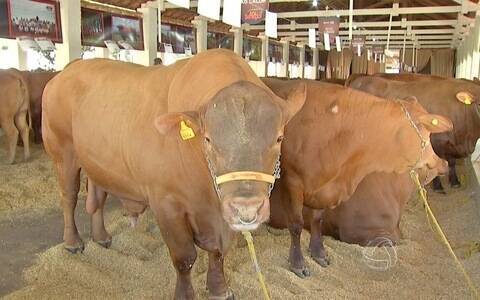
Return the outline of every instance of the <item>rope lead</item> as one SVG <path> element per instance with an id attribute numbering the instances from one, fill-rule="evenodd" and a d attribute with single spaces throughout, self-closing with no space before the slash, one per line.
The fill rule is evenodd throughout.
<path id="1" fill-rule="evenodd" d="M 463 265 L 457 257 L 452 248 L 449 242 L 440 225 L 434 215 L 432 211 L 428 202 L 426 189 L 421 185 L 418 174 L 414 169 L 409 173 L 412 179 L 418 189 L 420 197 L 424 204 L 427 216 L 427 220 L 431 219 L 432 220 L 437 233 L 439 234 L 443 242 L 446 246 L 450 254 L 456 263 L 463 275 L 475 299 L 480 299 L 479 293 L 468 274 Z"/>
<path id="2" fill-rule="evenodd" d="M 269 300 L 271 299 L 268 292 L 264 277 L 258 263 L 256 255 L 253 241 L 253 237 L 249 231 L 242 231 L 242 233 L 247 243 L 250 256 L 252 261 L 254 265 L 255 271 L 257 274 L 258 280 L 260 284 L 260 286 L 263 292 L 264 298 L 265 300 Z"/>

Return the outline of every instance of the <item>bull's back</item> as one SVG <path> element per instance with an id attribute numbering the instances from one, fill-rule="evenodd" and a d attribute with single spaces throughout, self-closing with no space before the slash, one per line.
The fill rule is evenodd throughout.
<path id="1" fill-rule="evenodd" d="M 169 106 L 169 111 L 175 111 L 196 110 L 200 108 L 205 104 L 222 89 L 238 81 L 248 81 L 268 90 L 268 89 L 262 82 L 246 62 L 242 58 L 230 51 L 222 49 L 216 49 L 207 51 L 194 57 L 184 62 L 180 62 L 181 64 L 175 79 L 172 82 L 168 98 Z M 188 81 L 188 88 L 184 87 Z"/>
<path id="2" fill-rule="evenodd" d="M 158 111 L 166 111 L 166 105 L 161 101 L 154 101 L 151 93 L 147 94 L 143 86 L 149 84 L 151 70 L 141 66 L 104 60 L 75 61 L 49 82 L 44 91 L 42 108 L 43 120 L 43 131 L 46 147 L 52 142 L 59 144 L 68 143 L 80 147 L 88 147 L 90 152 L 107 147 L 112 151 L 110 154 L 119 154 L 123 137 L 140 125 L 142 118 L 142 111 L 148 111 L 152 114 Z M 162 82 L 156 83 L 157 89 L 153 88 L 147 89 L 153 93 L 157 91 L 161 92 Z M 163 95 L 157 95 L 160 100 Z M 76 149 L 81 153 L 83 149 Z"/>

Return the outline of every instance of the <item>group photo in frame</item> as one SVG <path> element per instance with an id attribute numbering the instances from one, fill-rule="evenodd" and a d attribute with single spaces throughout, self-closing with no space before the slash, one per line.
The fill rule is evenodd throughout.
<path id="1" fill-rule="evenodd" d="M 61 38 L 60 20 L 57 1 L 47 0 L 8 0 L 8 9 L 9 31 L 11 37 L 25 36 L 40 37 L 45 37 L 58 42 Z"/>
<path id="2" fill-rule="evenodd" d="M 134 49 L 139 50 L 143 50 L 143 36 L 142 23 L 141 19 L 130 17 L 115 15 L 111 15 L 111 34 L 112 40 L 117 41 L 124 41 L 130 44 Z"/>
<path id="3" fill-rule="evenodd" d="M 104 47 L 104 40 L 107 40 L 106 35 L 104 21 L 104 15 L 102 12 L 88 9 L 82 8 L 81 15 L 81 27 L 82 45 Z"/>

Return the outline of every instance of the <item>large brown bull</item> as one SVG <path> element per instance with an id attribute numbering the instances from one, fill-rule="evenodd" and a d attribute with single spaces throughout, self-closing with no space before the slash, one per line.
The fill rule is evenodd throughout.
<path id="1" fill-rule="evenodd" d="M 29 97 L 28 88 L 20 72 L 14 69 L 10 69 L 0 71 L 0 126 L 5 133 L 6 140 L 7 156 L 6 162 L 10 164 L 14 162 L 17 143 L 19 133 L 24 144 L 24 159 L 26 160 L 30 157 L 29 140 L 29 128 L 27 120 L 27 116 L 29 108 Z"/>
<path id="2" fill-rule="evenodd" d="M 31 123 L 34 137 L 34 142 L 38 144 L 42 143 L 41 128 L 41 120 L 42 96 L 44 89 L 46 85 L 58 72 L 49 72 L 43 71 L 39 72 L 23 71 L 21 73 L 25 79 L 26 83 L 27 83 L 30 96 L 30 108 L 32 124 Z"/>
<path id="3" fill-rule="evenodd" d="M 394 245 L 399 242 L 401 235 L 399 226 L 405 205 L 416 188 L 409 173 L 398 174 L 394 173 L 380 173 L 376 172 L 366 176 L 359 185 L 350 199 L 342 203 L 334 209 L 327 208 L 323 212 L 304 207 L 303 215 L 305 223 L 305 228 L 311 232 L 311 241 L 322 241 L 321 235 L 329 235 L 344 242 L 358 244 L 364 246 L 375 246 L 385 242 L 389 245 Z M 419 171 L 421 183 L 427 184 L 438 175 L 448 172 L 447 162 L 443 160 L 435 169 L 425 169 Z M 274 214 L 272 207 L 272 215 Z"/>
<path id="4" fill-rule="evenodd" d="M 305 265 L 300 243 L 300 237 L 304 223 L 302 212 L 304 205 L 316 209 L 334 208 L 352 196 L 359 183 L 369 174 L 374 172 L 403 173 L 410 169 L 423 167 L 436 168 L 441 161 L 435 154 L 429 142 L 430 132 L 441 132 L 452 128 L 451 121 L 443 117 L 427 113 L 416 101 L 387 101 L 368 94 L 332 84 L 310 81 L 304 81 L 307 85 L 307 100 L 304 106 L 285 128 L 285 142 L 282 147 L 282 176 L 272 195 L 272 211 L 278 200 L 282 203 L 291 236 L 291 243 L 289 259 L 290 269 L 300 277 L 308 276 L 309 272 Z M 284 97 L 294 90 L 302 81 L 289 82 L 274 80 L 265 80 L 268 86 L 280 97 Z M 311 254 L 315 261 L 326 267 L 328 263 L 322 240 L 312 242 Z M 282 224 L 277 224 L 273 218 L 269 225 L 282 228 Z"/>
<path id="5" fill-rule="evenodd" d="M 345 82 L 345 86 L 350 86 L 351 83 L 357 79 L 363 77 L 372 77 L 370 76 L 378 77 L 390 80 L 406 82 L 422 81 L 443 80 L 448 78 L 438 76 L 421 74 L 405 73 L 392 74 L 386 73 L 378 73 L 373 75 L 359 74 L 354 74 L 350 75 L 348 79 Z"/>
<path id="6" fill-rule="evenodd" d="M 407 78 L 418 78 L 414 81 L 406 82 L 387 80 L 376 76 L 358 77 L 350 83 L 350 87 L 370 93 L 377 96 L 389 99 L 415 96 L 419 101 L 429 112 L 443 115 L 452 120 L 454 127 L 452 132 L 436 134 L 432 135 L 432 144 L 435 151 L 440 157 L 447 160 L 450 168 L 449 181 L 453 187 L 459 187 L 460 183 L 455 170 L 456 159 L 464 158 L 473 153 L 477 141 L 480 136 L 480 86 L 468 81 L 452 79 L 446 79 L 440 80 L 435 77 L 421 76 L 409 74 Z M 433 180 L 434 190 L 444 192 L 439 178 Z"/>
<path id="7" fill-rule="evenodd" d="M 269 218 L 269 190 L 275 179 L 273 173 L 279 156 L 285 123 L 302 107 L 306 96 L 304 86 L 299 86 L 286 103 L 265 86 L 245 62 L 230 50 L 212 50 L 167 67 L 148 67 L 106 60 L 94 60 L 74 62 L 48 83 L 44 93 L 42 129 L 45 148 L 54 162 L 60 185 L 64 215 L 64 239 L 66 248 L 73 252 L 84 249 L 74 219 L 81 168 L 95 185 L 119 198 L 142 207 L 149 205 L 155 216 L 177 273 L 175 299 L 191 299 L 195 297 L 190 277 L 190 271 L 196 259 L 195 245 L 209 252 L 209 267 L 207 277 L 207 286 L 211 297 L 218 299 L 233 299 L 233 294 L 229 291 L 223 272 L 223 261 L 235 231 L 252 230 Z M 107 246 L 111 237 L 104 228 L 103 213 L 103 198 L 92 217 L 93 240 Z"/>

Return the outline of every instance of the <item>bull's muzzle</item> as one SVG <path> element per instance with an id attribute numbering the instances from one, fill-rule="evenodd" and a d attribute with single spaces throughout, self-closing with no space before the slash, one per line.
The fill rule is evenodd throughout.
<path id="1" fill-rule="evenodd" d="M 223 214 L 225 219 L 232 229 L 238 231 L 245 231 L 254 230 L 262 223 L 268 220 L 270 215 L 270 210 L 269 199 L 264 196 L 255 196 L 238 196 L 225 198 L 223 202 Z"/>

